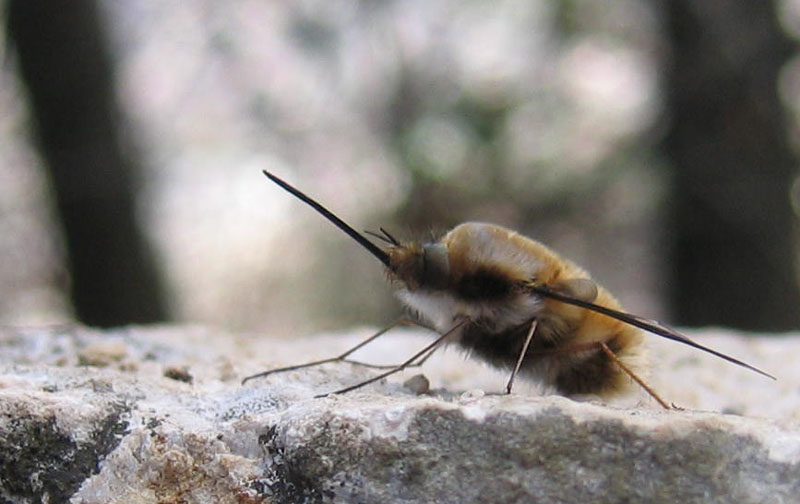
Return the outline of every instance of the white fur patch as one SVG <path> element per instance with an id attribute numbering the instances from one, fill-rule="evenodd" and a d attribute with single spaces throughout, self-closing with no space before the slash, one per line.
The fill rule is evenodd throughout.
<path id="1" fill-rule="evenodd" d="M 524 294 L 518 294 L 511 298 L 496 302 L 469 302 L 460 300 L 445 292 L 415 291 L 400 289 L 397 294 L 401 301 L 414 311 L 425 321 L 433 325 L 435 329 L 441 333 L 450 330 L 457 321 L 464 318 L 479 322 L 485 327 L 493 332 L 500 332 L 518 326 L 536 316 L 542 304 L 537 297 Z"/>

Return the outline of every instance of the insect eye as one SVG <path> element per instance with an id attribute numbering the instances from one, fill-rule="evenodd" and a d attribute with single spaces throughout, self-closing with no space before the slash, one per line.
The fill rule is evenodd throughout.
<path id="1" fill-rule="evenodd" d="M 423 284 L 432 287 L 446 288 L 450 272 L 449 261 L 446 247 L 440 243 L 432 243 L 423 245 Z"/>

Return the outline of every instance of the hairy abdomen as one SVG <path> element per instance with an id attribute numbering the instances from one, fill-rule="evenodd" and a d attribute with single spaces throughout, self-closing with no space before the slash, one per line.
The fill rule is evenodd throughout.
<path id="1" fill-rule="evenodd" d="M 565 395 L 592 394 L 607 396 L 626 391 L 633 381 L 597 346 L 587 350 L 572 351 L 568 345 L 559 345 L 553 340 L 533 337 L 520 369 L 520 375 L 553 388 L 558 392 Z M 495 367 L 510 371 L 514 368 L 530 326 L 526 324 L 500 333 L 492 333 L 473 324 L 464 329 L 457 343 L 475 357 L 486 361 Z M 641 335 L 634 329 L 620 327 L 620 331 L 609 335 L 608 339 L 602 339 L 624 364 L 637 370 L 641 368 Z"/>

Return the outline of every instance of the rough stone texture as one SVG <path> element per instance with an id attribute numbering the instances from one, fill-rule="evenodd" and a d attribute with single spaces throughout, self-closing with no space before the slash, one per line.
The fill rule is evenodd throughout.
<path id="1" fill-rule="evenodd" d="M 650 381 L 666 399 L 688 409 L 664 412 L 641 392 L 607 405 L 586 397 L 582 402 L 541 393 L 536 387 L 521 381 L 513 396 L 496 395 L 508 378 L 449 350 L 436 355 L 422 370 L 432 386 L 428 394 L 422 378 L 403 385 L 418 369 L 344 396 L 316 399 L 312 396 L 369 377 L 375 372 L 340 363 L 239 384 L 242 376 L 268 368 L 337 354 L 369 333 L 365 331 L 284 341 L 196 328 L 127 328 L 106 332 L 70 328 L 0 328 L 0 503 L 38 502 L 110 503 L 403 502 L 800 502 L 800 370 L 791 360 L 800 353 L 800 336 L 749 338 L 712 330 L 693 334 L 698 340 L 745 359 L 779 376 L 777 383 L 679 345 L 653 339 L 654 373 Z M 357 355 L 372 362 L 395 362 L 431 340 L 423 333 L 397 330 Z"/>

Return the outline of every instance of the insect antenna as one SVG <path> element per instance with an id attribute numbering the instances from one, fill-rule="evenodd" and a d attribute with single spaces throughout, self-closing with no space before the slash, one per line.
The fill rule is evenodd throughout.
<path id="1" fill-rule="evenodd" d="M 371 236 L 384 242 L 391 245 L 394 245 L 389 239 L 382 235 L 372 231 L 368 230 L 364 230 L 363 233 L 367 235 Z"/>
<path id="2" fill-rule="evenodd" d="M 383 235 L 369 230 L 365 230 L 364 233 L 391 245 L 399 247 L 402 246 L 400 242 L 394 238 L 391 234 L 382 227 L 379 228 Z"/>
<path id="3" fill-rule="evenodd" d="M 548 298 L 597 312 L 665 338 L 685 344 L 708 353 L 772 379 L 776 381 L 775 377 L 757 368 L 737 359 L 700 344 L 680 333 L 655 321 L 605 307 L 586 301 L 570 297 L 542 286 L 529 285 L 528 289 L 532 292 Z"/>
<path id="4" fill-rule="evenodd" d="M 380 231 L 386 236 L 393 245 L 397 246 L 401 246 L 400 242 L 393 236 L 384 228 L 380 226 Z"/>
<path id="5" fill-rule="evenodd" d="M 391 264 L 387 253 L 368 240 L 354 229 L 330 211 L 320 204 L 302 192 L 276 176 L 264 170 L 264 175 L 288 192 L 310 206 L 333 224 L 352 238 L 372 254 L 386 266 L 391 268 Z"/>

